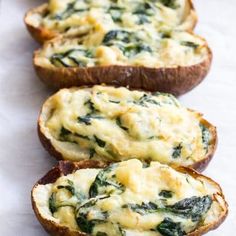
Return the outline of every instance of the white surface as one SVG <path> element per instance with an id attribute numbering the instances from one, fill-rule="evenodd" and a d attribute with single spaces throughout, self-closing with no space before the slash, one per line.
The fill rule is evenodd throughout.
<path id="1" fill-rule="evenodd" d="M 44 151 L 39 142 L 36 130 L 36 121 L 41 104 L 51 92 L 42 84 L 38 81 L 32 67 L 32 51 L 38 47 L 27 33 L 23 23 L 23 16 L 27 9 L 38 5 L 44 1 L 36 0 L 3 0 L 1 5 L 0 38 L 0 150 L 0 236 L 7 236 L 15 235 L 24 236 L 42 236 L 46 235 L 36 219 L 31 208 L 30 191 L 34 183 L 48 171 L 56 162 Z M 200 111 L 214 124 L 218 127 L 219 142 L 217 151 L 212 162 L 205 173 L 221 184 L 229 204 L 230 213 L 224 224 L 215 231 L 208 234 L 210 236 L 230 236 L 235 235 L 236 225 L 236 98 L 236 24 L 236 0 L 194 0 L 200 20 L 196 31 L 207 38 L 214 53 L 214 61 L 211 72 L 205 81 L 193 91 L 180 98 L 183 104 Z"/>

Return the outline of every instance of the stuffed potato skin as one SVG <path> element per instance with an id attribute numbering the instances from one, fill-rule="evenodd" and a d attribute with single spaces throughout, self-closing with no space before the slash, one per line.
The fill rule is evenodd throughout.
<path id="1" fill-rule="evenodd" d="M 70 230 L 67 226 L 62 226 L 50 220 L 44 218 L 40 213 L 36 203 L 36 199 L 34 199 L 33 193 L 35 189 L 38 185 L 45 185 L 50 183 L 54 183 L 59 177 L 68 175 L 74 172 L 79 169 L 92 168 L 105 168 L 108 164 L 103 162 L 95 161 L 84 161 L 76 162 L 64 161 L 60 161 L 57 166 L 52 169 L 41 179 L 35 184 L 31 192 L 31 196 L 32 206 L 37 218 L 43 227 L 50 235 L 55 236 L 86 236 L 87 234 L 78 231 Z M 215 221 L 210 224 L 204 225 L 194 231 L 187 234 L 187 236 L 200 236 L 210 231 L 215 229 L 222 224 L 227 216 L 228 212 L 228 206 L 221 189 L 219 185 L 211 179 L 197 172 L 190 168 L 182 167 L 176 167 L 175 170 L 182 173 L 192 176 L 192 177 L 208 183 L 215 186 L 218 190 L 216 195 L 214 201 L 218 202 L 221 206 L 222 212 L 219 218 Z"/>
<path id="2" fill-rule="evenodd" d="M 63 36 L 63 34 L 61 34 L 55 30 L 51 30 L 46 28 L 46 27 L 40 25 L 39 22 L 36 25 L 32 20 L 32 16 L 35 14 L 42 16 L 42 17 L 48 13 L 48 5 L 49 4 L 45 3 L 26 12 L 24 19 L 24 22 L 28 31 L 33 38 L 39 43 L 42 44 L 47 41 L 55 38 L 59 36 Z M 182 30 L 193 30 L 195 27 L 197 23 L 198 19 L 192 0 L 186 0 L 186 6 L 184 15 L 181 23 L 177 28 L 177 29 Z M 71 37 L 69 36 L 65 36 L 69 38 Z M 83 35 L 79 35 L 77 36 L 81 36 Z"/>

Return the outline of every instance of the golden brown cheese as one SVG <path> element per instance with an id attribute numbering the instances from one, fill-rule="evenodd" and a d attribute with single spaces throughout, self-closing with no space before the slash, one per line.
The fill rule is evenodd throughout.
<path id="1" fill-rule="evenodd" d="M 212 137 L 206 127 L 201 124 L 201 116 L 198 112 L 191 111 L 180 105 L 178 101 L 172 96 L 168 94 L 157 93 L 153 95 L 152 94 L 139 91 L 131 91 L 125 88 L 118 88 L 103 86 L 95 86 L 91 88 L 83 88 L 65 89 L 61 90 L 53 96 L 45 103 L 42 115 L 48 117 L 41 126 L 42 131 L 60 153 L 63 153 L 65 159 L 76 160 L 91 158 L 97 159 L 101 157 L 109 161 L 117 161 L 129 159 L 134 157 L 144 161 L 155 160 L 164 163 L 182 165 L 190 165 L 204 158 L 207 152 Z"/>
<path id="2" fill-rule="evenodd" d="M 218 191 L 214 187 L 206 184 L 199 179 L 195 179 L 191 176 L 176 171 L 168 166 L 153 161 L 148 167 L 144 167 L 142 163 L 138 160 L 131 160 L 112 165 L 104 169 L 81 169 L 72 174 L 58 178 L 54 184 L 38 185 L 33 193 L 38 208 L 43 217 L 51 220 L 61 225 L 67 226 L 71 229 L 82 231 L 91 235 L 99 235 L 120 236 L 127 235 L 154 236 L 163 235 L 164 222 L 171 223 L 173 227 L 174 232 L 179 236 L 192 231 L 207 222 L 209 218 L 213 219 L 217 218 L 219 213 L 216 204 L 212 201 L 213 195 Z M 184 204 L 191 204 L 188 206 L 189 214 L 184 214 L 179 211 L 177 206 Z M 196 208 L 198 213 L 192 213 L 196 211 Z"/>

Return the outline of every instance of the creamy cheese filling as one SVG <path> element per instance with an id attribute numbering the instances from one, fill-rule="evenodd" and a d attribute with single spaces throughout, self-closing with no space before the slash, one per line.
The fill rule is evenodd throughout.
<path id="1" fill-rule="evenodd" d="M 172 31 L 158 32 L 150 30 L 145 30 L 137 32 L 122 30 L 111 30 L 111 31 L 92 34 L 82 39 L 63 40 L 58 42 L 56 41 L 49 44 L 42 49 L 39 55 L 36 59 L 38 64 L 48 67 L 89 67 L 96 66 L 119 65 L 143 66 L 156 68 L 163 67 L 189 66 L 201 63 L 208 55 L 208 50 L 205 41 L 198 37 L 186 32 Z"/>
<path id="2" fill-rule="evenodd" d="M 156 1 L 144 0 L 69 0 L 50 0 L 47 9 L 46 15 L 42 16 L 40 22 L 41 26 L 51 29 L 67 35 L 78 35 L 87 33 L 99 24 L 102 27 L 109 25 L 114 25 L 118 27 L 128 27 L 136 30 L 148 26 L 155 27 L 156 31 L 164 26 L 173 27 L 180 25 L 186 16 L 185 17 L 186 11 L 189 7 L 189 3 L 184 0 L 158 0 Z"/>
<path id="3" fill-rule="evenodd" d="M 53 221 L 61 225 L 67 226 L 72 230 L 78 230 L 92 235 L 101 236 L 111 236 L 138 235 L 143 236 L 162 235 L 166 236 L 171 235 L 181 236 L 186 234 L 207 223 L 209 215 L 212 221 L 219 216 L 220 211 L 213 201 L 213 194 L 217 194 L 217 189 L 200 179 L 194 179 L 191 175 L 180 173 L 169 167 L 156 162 L 151 162 L 150 166 L 145 166 L 138 160 L 135 159 L 115 164 L 103 169 L 84 169 L 78 170 L 72 174 L 58 178 L 54 184 L 39 185 L 33 190 L 33 195 L 40 214 L 45 218 Z"/>
<path id="4" fill-rule="evenodd" d="M 208 150 L 208 146 L 212 138 L 209 131 L 201 122 L 201 116 L 198 112 L 191 111 L 182 106 L 172 95 L 160 93 L 151 94 L 139 91 L 131 91 L 125 88 L 118 88 L 103 86 L 95 86 L 91 88 L 83 88 L 65 89 L 61 90 L 49 99 L 45 104 L 41 117 L 44 121 L 41 125 L 42 132 L 48 137 L 57 149 L 64 154 L 66 159 L 77 160 L 83 158 L 93 158 L 97 159 L 99 156 L 108 160 L 117 161 L 133 158 L 137 158 L 145 161 L 156 160 L 163 163 L 183 165 L 190 165 L 204 158 Z"/>

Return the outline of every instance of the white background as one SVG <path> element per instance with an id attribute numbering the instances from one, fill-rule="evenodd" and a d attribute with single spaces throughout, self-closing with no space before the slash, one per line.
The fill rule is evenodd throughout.
<path id="1" fill-rule="evenodd" d="M 37 78 L 32 67 L 32 53 L 35 48 L 39 47 L 27 33 L 23 23 L 23 16 L 26 10 L 43 2 L 39 0 L 2 0 L 0 15 L 0 135 L 0 236 L 42 236 L 46 235 L 36 219 L 31 208 L 30 193 L 33 184 L 49 170 L 57 162 L 44 151 L 38 139 L 36 129 L 36 122 L 40 107 L 44 101 L 52 92 L 43 85 Z M 236 231 L 236 0 L 195 0 L 195 4 L 199 17 L 199 23 L 195 31 L 207 39 L 215 55 L 211 72 L 204 82 L 193 91 L 179 98 L 183 104 L 204 113 L 206 118 L 217 126 L 219 139 L 218 149 L 213 159 L 205 173 L 221 184 L 228 202 L 230 211 L 227 219 L 220 228 L 208 234 L 210 236 L 234 236 Z"/>

